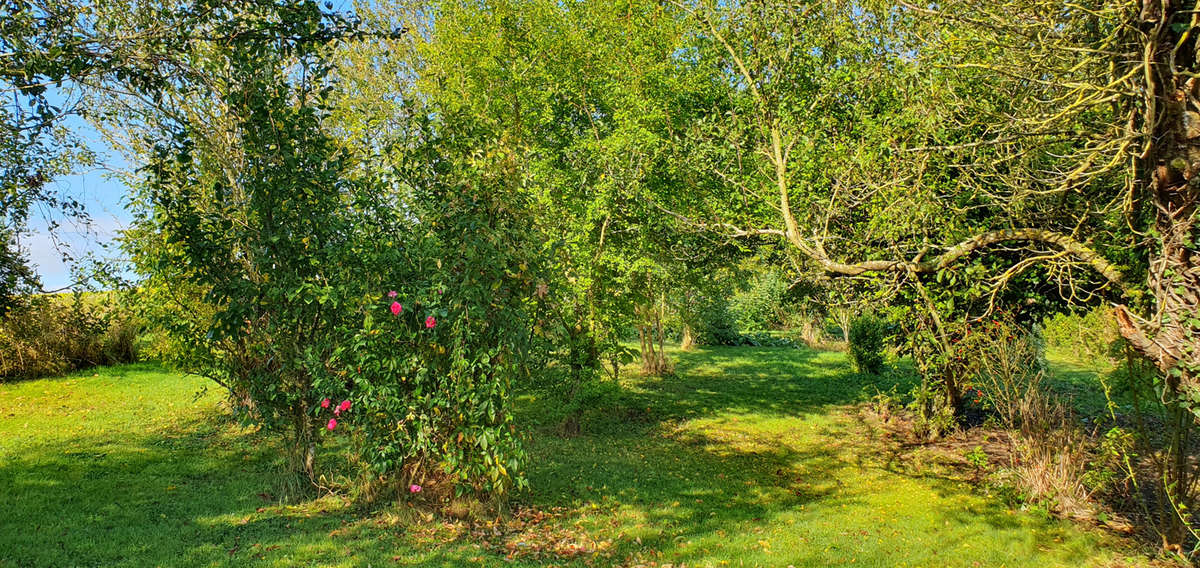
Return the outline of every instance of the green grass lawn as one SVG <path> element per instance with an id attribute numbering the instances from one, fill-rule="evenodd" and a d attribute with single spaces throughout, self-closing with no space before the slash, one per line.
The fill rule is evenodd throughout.
<path id="1" fill-rule="evenodd" d="M 851 372 L 841 353 L 781 349 L 723 348 L 676 354 L 678 377 L 643 380 L 629 375 L 617 405 L 588 414 L 581 436 L 558 437 L 552 417 L 558 405 L 528 393 L 519 397 L 519 417 L 529 432 L 531 491 L 513 498 L 506 521 L 473 524 L 429 516 L 409 502 L 364 508 L 336 495 L 285 505 L 275 499 L 280 460 L 278 447 L 263 435 L 232 424 L 220 409 L 218 392 L 202 392 L 207 382 L 142 364 L 0 386 L 0 494 L 6 497 L 0 523 L 0 566 L 474 566 L 837 566 L 1130 566 L 1142 563 L 1131 543 L 1089 528 L 1015 510 L 959 481 L 890 470 L 865 452 L 850 406 L 866 399 L 870 381 Z"/>

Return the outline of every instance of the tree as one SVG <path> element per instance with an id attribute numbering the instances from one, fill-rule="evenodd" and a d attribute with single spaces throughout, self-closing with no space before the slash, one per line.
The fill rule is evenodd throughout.
<path id="1" fill-rule="evenodd" d="M 660 295 L 635 293 L 647 270 L 646 257 L 659 266 L 670 260 L 649 244 L 651 236 L 669 226 L 640 196 L 648 186 L 666 184 L 672 173 L 668 139 L 645 127 L 644 121 L 668 123 L 676 118 L 664 113 L 661 94 L 669 91 L 670 54 L 674 45 L 672 21 L 646 3 L 630 6 L 523 1 L 493 3 L 435 2 L 382 9 L 393 18 L 414 21 L 419 13 L 435 13 L 437 17 L 411 37 L 410 49 L 419 62 L 412 74 L 417 90 L 482 138 L 481 153 L 502 156 L 511 169 L 513 195 L 527 195 L 542 212 L 529 220 L 544 237 L 543 255 L 552 260 L 553 272 L 545 283 L 541 315 L 533 330 L 552 343 L 576 385 L 591 379 L 601 364 L 619 360 L 626 350 L 619 343 L 621 333 L 639 314 L 650 314 Z"/>
<path id="2" fill-rule="evenodd" d="M 940 3 L 936 8 L 908 4 L 707 2 L 676 3 L 692 24 L 703 72 L 725 93 L 728 117 L 695 125 L 691 138 L 696 171 L 727 182 L 727 187 L 686 203 L 659 197 L 681 222 L 733 238 L 773 238 L 785 243 L 802 264 L 836 276 L 891 273 L 905 282 L 928 315 L 934 343 L 946 344 L 952 332 L 948 318 L 961 319 L 964 299 L 988 309 L 1009 288 L 1051 283 L 1055 301 L 1104 296 L 1114 300 L 1123 337 L 1160 370 L 1170 436 L 1163 499 L 1175 505 L 1163 533 L 1177 547 L 1185 537 L 1195 478 L 1187 459 L 1197 388 L 1200 282 L 1195 240 L 1198 158 L 1194 135 L 1197 113 L 1195 17 L 1191 4 L 1146 2 L 1079 6 L 1037 1 Z M 956 279 L 964 293 L 943 285 Z"/>
<path id="3" fill-rule="evenodd" d="M 473 160 L 475 139 L 450 116 L 435 121 L 432 107 L 406 116 L 398 127 L 366 147 L 337 108 L 350 97 L 332 81 L 334 40 L 397 40 L 394 33 L 342 33 L 343 19 L 308 2 L 228 9 L 213 28 L 249 26 L 242 40 L 224 44 L 200 43 L 180 55 L 189 70 L 152 96 L 108 99 L 109 133 L 124 139 L 131 163 L 146 163 L 134 202 L 137 218 L 124 242 L 144 280 L 140 290 L 147 314 L 173 342 L 168 361 L 188 371 L 209 377 L 230 391 L 239 415 L 282 435 L 294 472 L 315 483 L 320 440 L 346 429 L 356 431 L 351 447 L 370 475 L 389 481 L 443 481 L 459 490 L 496 495 L 523 483 L 520 470 L 523 455 L 508 407 L 509 385 L 528 351 L 522 344 L 536 269 L 519 199 L 496 199 L 508 180 L 499 164 Z"/>
<path id="4" fill-rule="evenodd" d="M 60 121 L 71 111 L 72 100 L 53 104 L 53 87 L 71 79 L 71 75 L 96 66 L 98 57 L 78 44 L 78 7 L 69 2 L 54 1 L 40 2 L 22 0 L 0 4 L 0 91 L 5 95 L 0 106 L 0 316 L 22 295 L 41 290 L 41 283 L 29 266 L 20 246 L 21 237 L 28 235 L 30 215 L 42 209 L 52 230 L 57 224 L 56 214 L 71 220 L 87 222 L 87 215 L 81 204 L 56 190 L 52 183 L 55 178 L 69 172 L 76 162 L 87 163 L 89 156 L 79 141 Z"/>

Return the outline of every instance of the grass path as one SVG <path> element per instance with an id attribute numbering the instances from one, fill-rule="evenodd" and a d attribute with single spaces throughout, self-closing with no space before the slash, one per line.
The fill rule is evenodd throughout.
<path id="1" fill-rule="evenodd" d="M 619 402 L 589 414 L 582 435 L 566 439 L 554 434 L 555 403 L 526 394 L 519 399 L 519 416 L 531 432 L 529 476 L 534 490 L 514 499 L 512 519 L 495 525 L 429 518 L 406 503 L 366 510 L 334 495 L 287 506 L 273 499 L 280 454 L 270 441 L 223 419 L 215 392 L 200 393 L 204 380 L 171 374 L 147 365 L 112 368 L 69 377 L 0 385 L 0 495 L 6 495 L 5 514 L 0 516 L 0 566 L 551 566 L 962 566 L 1132 566 L 1141 563 L 1128 543 L 1089 528 L 1014 511 L 958 482 L 891 471 L 863 454 L 848 408 L 865 398 L 866 379 L 850 372 L 841 354 L 802 350 L 731 348 L 677 354 L 678 378 L 627 381 Z"/>

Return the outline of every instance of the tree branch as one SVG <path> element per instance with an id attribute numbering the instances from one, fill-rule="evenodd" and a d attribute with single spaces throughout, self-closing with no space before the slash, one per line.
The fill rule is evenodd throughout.
<path id="1" fill-rule="evenodd" d="M 941 254 L 928 261 L 912 260 L 873 260 L 850 264 L 837 262 L 827 258 L 813 258 L 826 271 L 836 274 L 853 276 L 869 272 L 904 272 L 929 273 L 944 269 L 958 260 L 976 251 L 1001 242 L 1018 241 L 1040 242 L 1055 245 L 1065 252 L 1078 258 L 1088 264 L 1107 280 L 1124 290 L 1126 286 L 1123 276 L 1115 266 L 1091 248 L 1067 235 L 1048 230 L 1033 228 L 1020 228 L 986 232 L 967 239 L 951 247 Z"/>

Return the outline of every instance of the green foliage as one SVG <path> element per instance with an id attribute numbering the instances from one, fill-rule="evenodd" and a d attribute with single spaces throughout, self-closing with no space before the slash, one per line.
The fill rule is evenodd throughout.
<path id="1" fill-rule="evenodd" d="M 738 340 L 737 344 L 742 346 L 786 348 L 799 349 L 807 347 L 787 337 L 772 334 L 768 332 L 755 332 L 757 333 L 742 334 Z"/>
<path id="2" fill-rule="evenodd" d="M 740 344 L 742 336 L 735 317 L 730 308 L 729 303 L 724 297 L 702 297 L 698 311 L 698 318 L 696 330 L 698 343 L 705 345 L 722 345 L 731 346 Z"/>
<path id="3" fill-rule="evenodd" d="M 0 317 L 4 317 L 10 310 L 20 305 L 22 297 L 27 296 L 41 288 L 37 276 L 29 265 L 27 257 L 18 249 L 15 237 L 11 230 L 0 228 Z"/>
<path id="4" fill-rule="evenodd" d="M 209 377 L 225 387 L 244 418 L 288 434 L 295 471 L 313 477 L 317 435 L 323 425 L 310 412 L 320 398 L 313 380 L 323 372 L 344 330 L 361 313 L 365 281 L 347 278 L 361 263 L 363 242 L 351 208 L 370 190 L 367 184 L 351 181 L 344 156 L 321 128 L 323 102 L 318 83 L 300 82 L 300 76 L 322 76 L 322 66 L 305 63 L 291 77 L 285 54 L 258 46 L 241 46 L 212 59 L 210 66 L 224 66 L 224 82 L 208 93 L 233 113 L 226 128 L 236 133 L 238 147 L 223 146 L 192 107 L 181 112 L 181 119 L 152 125 L 170 137 L 150 150 L 145 187 L 138 204 L 141 216 L 126 241 L 139 271 L 146 276 L 144 297 L 147 316 L 170 336 L 178 348 L 166 360 L 184 370 Z M 236 171 L 226 169 L 229 158 L 239 161 Z M 194 85 L 195 90 L 214 87 Z"/>
<path id="5" fill-rule="evenodd" d="M 1124 357 L 1122 352 L 1124 345 L 1116 328 L 1116 317 L 1112 308 L 1098 307 L 1081 313 L 1077 312 L 1055 314 L 1045 319 L 1042 327 L 1048 348 L 1059 350 L 1070 354 L 1079 360 L 1091 363 L 1102 363 L 1111 364 Z"/>
<path id="6" fill-rule="evenodd" d="M 600 376 L 595 371 L 621 358 L 620 332 L 636 326 L 660 343 L 664 335 L 662 298 L 672 287 L 680 265 L 670 254 L 669 226 L 641 196 L 648 187 L 666 183 L 674 167 L 660 132 L 644 128 L 633 116 L 661 125 L 672 120 L 658 108 L 667 104 L 653 95 L 665 93 L 672 34 L 671 18 L 643 3 L 622 7 L 601 3 L 562 3 L 540 0 L 521 0 L 486 3 L 432 2 L 427 8 L 437 13 L 437 24 L 425 34 L 412 34 L 391 48 L 406 52 L 406 64 L 421 69 L 413 76 L 414 88 L 454 129 L 454 136 L 472 139 L 474 153 L 503 171 L 506 199 L 531 203 L 525 222 L 540 237 L 533 251 L 548 262 L 542 277 L 533 334 L 542 360 L 572 370 L 563 377 L 574 386 Z M 399 26 L 424 19 L 426 7 L 407 3 L 383 3 L 375 14 Z M 379 73 L 370 84 L 407 82 L 405 74 Z M 627 84 L 634 77 L 649 77 L 645 89 Z M 644 360 L 665 364 L 645 346 Z M 619 45 L 625 57 L 611 57 Z"/>
<path id="7" fill-rule="evenodd" d="M 479 158 L 468 126 L 447 115 L 434 125 L 434 110 L 410 116 L 401 132 L 367 149 L 345 144 L 330 116 L 337 96 L 321 46 L 339 31 L 313 4 L 275 14 L 291 33 L 258 35 L 198 58 L 207 76 L 222 79 L 179 85 L 168 99 L 176 108 L 148 107 L 130 117 L 167 141 L 147 149 L 146 181 L 137 204 L 141 216 L 125 241 L 145 279 L 144 311 L 170 340 L 170 364 L 210 378 L 228 390 L 238 415 L 285 439 L 292 470 L 314 481 L 321 475 L 316 462 L 321 442 L 349 430 L 353 460 L 386 480 L 447 480 L 460 491 L 498 495 L 521 483 L 522 452 L 509 414 L 509 386 L 528 351 L 529 315 L 526 309 L 536 277 L 527 260 L 534 246 L 522 201 L 503 192 L 512 181 L 502 159 Z M 321 400 L 352 403 L 333 423 Z"/>
<path id="8" fill-rule="evenodd" d="M 989 462 L 988 456 L 981 446 L 975 446 L 974 448 L 964 454 L 964 456 L 968 463 L 977 470 L 981 470 L 987 466 Z"/>
<path id="9" fill-rule="evenodd" d="M 766 331 L 743 333 L 740 329 L 738 322 L 730 307 L 730 303 L 722 297 L 702 299 L 704 303 L 699 309 L 696 331 L 697 342 L 702 345 L 717 346 L 751 346 L 800 348 L 801 346 L 790 338 L 779 336 Z"/>
<path id="10" fill-rule="evenodd" d="M 734 295 L 730 302 L 729 308 L 736 319 L 740 329 L 749 332 L 758 332 L 765 331 L 778 327 L 784 320 L 784 297 L 788 289 L 788 284 L 776 271 L 770 271 L 751 280 L 750 287 Z"/>
<path id="11" fill-rule="evenodd" d="M 68 371 L 103 365 L 132 362 L 139 357 L 136 342 L 141 330 L 140 323 L 115 293 L 28 297 L 0 318 L 0 381 L 27 379 L 64 373 Z"/>
<path id="12" fill-rule="evenodd" d="M 886 390 L 880 389 L 878 385 L 872 385 L 871 390 L 875 393 L 870 396 L 870 407 L 882 420 L 887 421 L 896 413 L 905 407 L 899 394 L 897 385 L 894 384 Z"/>
<path id="13" fill-rule="evenodd" d="M 77 17 L 82 8 L 73 2 L 54 0 L 13 0 L 0 4 L 0 53 L 4 53 L 4 62 L 0 66 L 0 91 L 7 93 L 0 101 L 0 316 L 17 304 L 22 295 L 41 291 L 41 285 L 18 241 L 32 232 L 31 217 L 40 214 L 46 219 L 46 233 L 53 235 L 63 221 L 86 225 L 89 219 L 81 203 L 62 190 L 54 179 L 92 164 L 91 156 L 73 130 L 64 126 L 60 120 L 75 104 L 71 97 L 54 89 L 66 78 L 88 71 L 107 55 L 96 52 L 107 49 L 80 39 L 86 34 Z"/>
<path id="14" fill-rule="evenodd" d="M 998 353 L 997 349 L 1013 345 L 1014 338 L 1023 338 L 1022 349 L 998 351 L 1017 356 L 1017 360 L 1004 359 L 1006 365 L 1018 364 L 1028 357 L 1031 364 L 1044 369 L 1041 340 L 1015 323 L 1010 315 L 996 314 L 997 319 L 971 322 L 941 322 L 940 326 L 928 320 L 918 322 L 905 333 L 905 347 L 912 356 L 924 384 L 922 389 L 934 394 L 923 397 L 923 403 L 918 408 L 925 417 L 932 417 L 947 414 L 953 417 L 960 414 L 968 401 L 967 393 L 978 379 L 985 355 Z M 1017 384 L 1026 384 L 1019 370 L 1009 368 L 1007 377 L 1016 377 Z M 938 418 L 934 421 L 940 424 L 942 419 Z M 949 408 L 939 408 L 943 403 Z"/>
<path id="15" fill-rule="evenodd" d="M 1102 495 L 1121 495 L 1127 492 L 1136 475 L 1132 465 L 1138 462 L 1137 443 L 1134 434 L 1119 426 L 1114 426 L 1105 432 L 1082 479 L 1084 484 L 1090 492 Z"/>
<path id="16" fill-rule="evenodd" d="M 914 413 L 913 433 L 921 439 L 936 439 L 954 430 L 958 426 L 953 404 L 948 400 L 944 389 L 922 377 L 922 381 L 910 393 L 911 401 L 907 407 Z"/>
<path id="17" fill-rule="evenodd" d="M 888 333 L 886 324 L 884 320 L 872 314 L 865 314 L 856 318 L 851 322 L 849 332 L 849 354 L 857 370 L 863 373 L 878 374 L 883 368 L 883 351 Z"/>
<path id="18" fill-rule="evenodd" d="M 348 397 L 362 411 L 349 418 L 359 456 L 381 474 L 401 472 L 417 480 L 448 473 L 461 491 L 471 490 L 496 496 L 525 483 L 521 473 L 525 456 L 509 411 L 511 383 L 524 364 L 529 315 L 526 306 L 534 277 L 520 252 L 530 247 L 518 217 L 505 214 L 495 196 L 481 190 L 455 196 L 445 201 L 419 200 L 422 219 L 434 228 L 427 237 L 410 240 L 392 254 L 382 250 L 378 269 L 394 285 L 395 299 L 388 297 L 381 287 L 359 326 L 340 340 L 330 361 L 331 372 L 315 379 L 314 391 L 337 399 Z M 399 315 L 393 315 L 392 302 L 401 304 Z"/>

